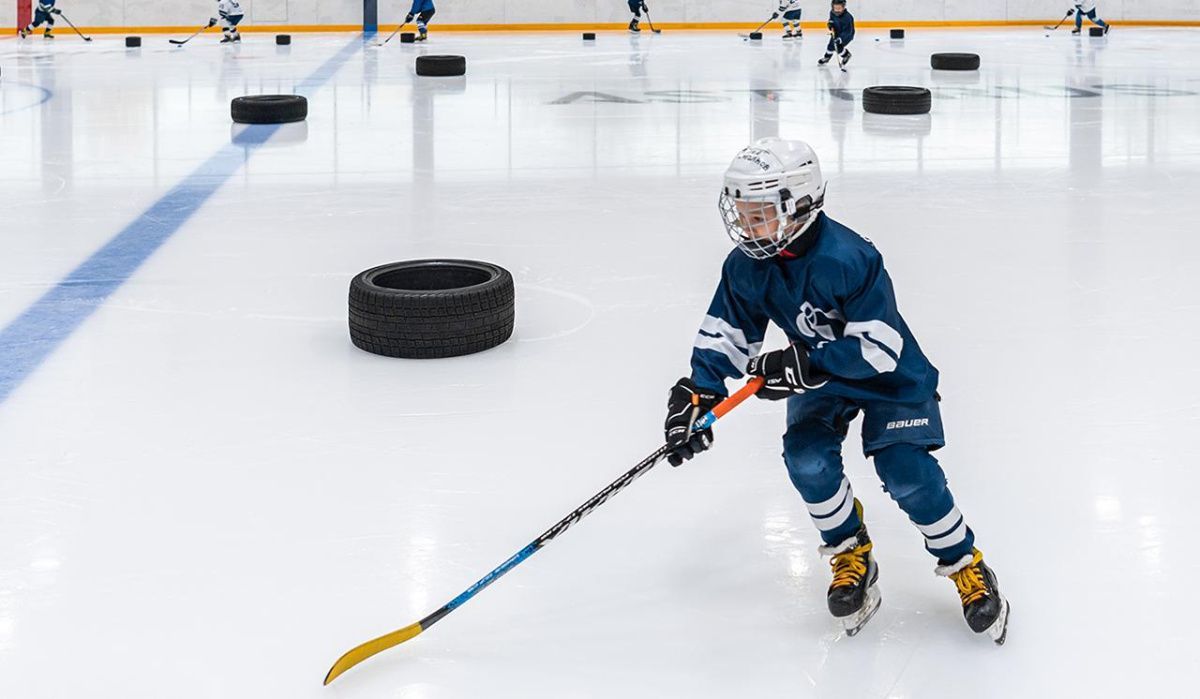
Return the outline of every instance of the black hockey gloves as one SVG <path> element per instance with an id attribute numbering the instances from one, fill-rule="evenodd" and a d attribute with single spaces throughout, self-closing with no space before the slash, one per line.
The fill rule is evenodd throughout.
<path id="1" fill-rule="evenodd" d="M 817 372 L 810 366 L 807 351 L 800 344 L 793 344 L 786 348 L 761 354 L 751 359 L 746 369 L 746 373 L 751 376 L 762 376 L 765 380 L 764 386 L 754 395 L 760 398 L 771 400 L 786 398 L 792 395 L 819 388 L 825 384 L 828 377 Z"/>
<path id="2" fill-rule="evenodd" d="M 413 13 L 408 13 L 405 17 L 403 24 L 407 24 L 413 21 L 414 17 Z"/>
<path id="3" fill-rule="evenodd" d="M 697 419 L 708 412 L 725 398 L 725 396 L 697 388 L 690 378 L 685 377 L 680 379 L 670 390 L 668 402 L 668 413 L 664 427 L 667 443 L 673 448 L 668 454 L 668 461 L 673 466 L 678 466 L 695 455 L 709 448 L 714 440 L 711 428 L 692 433 L 692 426 Z"/>

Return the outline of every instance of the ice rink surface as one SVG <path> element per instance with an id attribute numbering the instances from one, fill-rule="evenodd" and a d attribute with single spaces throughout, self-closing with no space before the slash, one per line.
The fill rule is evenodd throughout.
<path id="1" fill-rule="evenodd" d="M 179 50 L 157 35 L 130 51 L 116 38 L 0 41 L 0 696 L 13 699 L 76 697 L 396 697 L 1122 697 L 1185 693 L 1196 676 L 1198 475 L 1193 438 L 1200 418 L 1200 235 L 1200 30 L 1116 29 L 1105 39 L 1071 38 L 1066 30 L 912 30 L 903 42 L 860 30 L 847 73 L 817 66 L 823 32 L 784 46 L 774 30 L 760 46 L 726 33 L 603 34 L 590 46 L 577 34 L 437 34 L 424 46 L 374 46 L 353 35 L 296 35 L 290 48 L 253 33 L 233 48 L 206 34 Z M 941 373 L 948 446 L 937 454 L 1013 609 L 1007 646 L 999 648 L 966 629 L 953 584 L 936 576 L 919 534 L 881 490 L 852 426 L 846 466 L 874 537 L 884 607 L 857 638 L 843 638 L 824 607 L 830 572 L 816 551 L 819 540 L 780 460 L 783 405 L 751 401 L 720 423 L 712 452 L 680 469 L 658 468 L 431 630 L 321 688 L 324 672 L 345 649 L 433 612 L 660 444 L 666 389 L 686 371 L 691 342 L 729 249 L 716 209 L 722 169 L 751 138 L 776 134 L 813 143 L 829 180 L 826 212 L 872 239 L 885 255 L 905 317 Z M 387 261 L 424 257 L 472 257 L 504 264 L 517 278 L 517 329 L 511 342 L 479 355 L 440 361 L 389 360 L 354 349 L 346 331 L 346 288 L 355 272 Z M 231 128 L 228 100 L 238 95 L 296 91 L 309 97 L 308 123 L 246 134 Z M 863 114 L 861 88 L 880 83 L 930 86 L 935 98 L 928 118 Z M 469 60 L 466 79 L 417 79 L 414 55 L 459 52 Z M 983 57 L 979 73 L 932 73 L 931 51 L 974 51 Z"/>

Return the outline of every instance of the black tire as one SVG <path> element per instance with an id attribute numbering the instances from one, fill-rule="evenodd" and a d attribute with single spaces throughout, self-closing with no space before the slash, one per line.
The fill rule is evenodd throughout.
<path id="1" fill-rule="evenodd" d="M 349 330 L 353 344 L 366 351 L 384 356 L 419 359 L 461 356 L 487 350 L 511 338 L 514 326 L 514 283 L 508 271 L 492 263 L 464 260 L 429 259 L 391 263 L 367 270 L 352 278 L 349 293 Z"/>
<path id="2" fill-rule="evenodd" d="M 298 95 L 255 95 L 234 98 L 231 103 L 231 115 L 234 122 L 252 124 L 269 124 L 299 122 L 305 119 L 308 111 L 306 98 Z"/>
<path id="3" fill-rule="evenodd" d="M 281 34 L 280 35 L 276 35 L 275 40 L 276 45 L 282 46 L 286 46 L 291 44 L 291 35 Z"/>
<path id="4" fill-rule="evenodd" d="M 752 32 L 748 35 L 750 40 L 762 40 L 762 32 Z"/>
<path id="5" fill-rule="evenodd" d="M 132 36 L 126 36 L 125 39 L 125 46 L 128 48 L 132 48 L 141 47 L 142 43 L 140 37 Z"/>
<path id="6" fill-rule="evenodd" d="M 415 42 L 415 33 L 409 32 L 402 32 L 399 36 L 400 42 L 410 44 Z"/>
<path id="7" fill-rule="evenodd" d="M 965 71 L 974 70 L 978 70 L 980 66 L 980 58 L 977 54 L 965 53 L 936 53 L 931 55 L 931 67 L 936 70 L 960 70 Z"/>
<path id="8" fill-rule="evenodd" d="M 416 74 L 420 76 L 436 76 L 440 77 L 451 76 L 461 76 L 465 74 L 466 66 L 465 57 L 452 55 L 428 55 L 416 57 Z"/>
<path id="9" fill-rule="evenodd" d="M 925 114 L 931 111 L 931 92 L 926 88 L 906 86 L 873 86 L 864 88 L 862 98 L 863 107 L 866 112 L 878 114 Z"/>
<path id="10" fill-rule="evenodd" d="M 589 33 L 583 33 L 582 38 L 587 41 L 595 40 L 596 36 L 595 33 Z"/>
<path id="11" fill-rule="evenodd" d="M 1104 29 L 1100 27 L 1089 27 L 1089 37 L 1103 37 L 1105 34 Z"/>
<path id="12" fill-rule="evenodd" d="M 905 29 L 890 29 L 890 39 L 903 39 L 905 36 Z"/>

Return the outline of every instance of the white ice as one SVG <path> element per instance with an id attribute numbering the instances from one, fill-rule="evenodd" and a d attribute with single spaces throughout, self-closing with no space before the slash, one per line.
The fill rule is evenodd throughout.
<path id="1" fill-rule="evenodd" d="M 822 33 L 785 47 L 773 31 L 760 46 L 728 33 L 601 34 L 593 46 L 562 34 L 436 34 L 427 46 L 351 47 L 352 35 L 296 35 L 289 49 L 256 34 L 230 49 L 206 34 L 181 50 L 152 35 L 135 51 L 116 38 L 0 41 L 0 329 L 8 325 L 232 138 L 228 101 L 236 95 L 291 91 L 344 48 L 350 53 L 323 86 L 309 92 L 310 118 L 254 150 L 215 194 L 0 403 L 0 696 L 15 699 L 74 697 L 405 697 L 1123 697 L 1185 692 L 1196 676 L 1198 471 L 1193 441 L 1200 417 L 1200 234 L 1200 32 L 1117 28 L 1102 41 L 1032 28 L 988 31 L 911 29 L 902 43 L 862 30 L 847 73 L 817 67 Z M 938 454 L 957 499 L 1013 606 L 1007 645 L 998 647 L 967 630 L 952 583 L 937 577 L 919 534 L 881 490 L 852 427 L 845 462 L 875 538 L 884 606 L 858 637 L 846 639 L 823 606 L 830 571 L 781 461 L 782 405 L 752 401 L 720 423 L 714 450 L 683 469 L 657 469 L 427 632 L 321 687 L 326 669 L 348 647 L 425 617 L 660 444 L 666 389 L 681 374 L 728 246 L 716 210 L 721 169 L 750 138 L 777 134 L 811 141 L 829 177 L 828 213 L 876 241 L 895 280 L 902 311 L 941 373 L 948 446 Z M 446 361 L 393 361 L 354 349 L 345 330 L 347 282 L 358 271 L 387 261 L 425 257 L 473 257 L 504 264 L 517 278 L 518 316 L 514 339 L 491 352 Z M 936 97 L 929 118 L 883 118 L 862 113 L 860 89 L 873 84 L 927 85 Z M 467 55 L 466 80 L 415 78 L 417 53 Z M 932 74 L 927 56 L 938 49 L 981 53 L 978 74 Z"/>

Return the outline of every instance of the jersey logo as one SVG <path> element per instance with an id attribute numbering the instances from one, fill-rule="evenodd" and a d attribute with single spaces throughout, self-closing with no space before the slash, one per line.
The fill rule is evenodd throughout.
<path id="1" fill-rule="evenodd" d="M 841 326 L 845 322 L 843 317 L 837 310 L 827 311 L 815 307 L 806 301 L 801 306 L 801 311 L 796 320 L 797 329 L 803 335 L 810 338 L 815 338 L 819 337 L 827 341 L 837 340 L 837 326 Z"/>
<path id="2" fill-rule="evenodd" d="M 808 338 L 819 338 L 818 347 L 824 342 L 837 340 L 841 336 L 858 338 L 863 359 L 879 373 L 895 371 L 904 343 L 903 337 L 893 328 L 880 320 L 847 323 L 841 313 L 835 310 L 826 311 L 815 307 L 807 301 L 801 304 L 801 313 L 795 318 L 798 332 Z"/>

